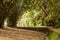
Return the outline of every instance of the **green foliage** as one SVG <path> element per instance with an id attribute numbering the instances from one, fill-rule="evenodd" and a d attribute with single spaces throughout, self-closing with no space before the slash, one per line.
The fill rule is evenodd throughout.
<path id="1" fill-rule="evenodd" d="M 21 21 L 24 18 L 25 19 L 25 17 L 27 22 L 25 23 L 23 22 L 23 24 L 28 26 L 42 26 L 43 25 L 43 26 L 53 26 L 53 27 L 59 28 L 60 27 L 60 23 L 59 22 L 60 22 L 60 1 L 57 1 L 57 0 L 50 0 L 48 1 L 48 0 L 2 0 L 0 1 L 0 10 L 2 15 L 4 13 L 5 15 L 3 15 L 5 18 L 4 19 L 8 16 L 9 20 L 13 20 L 13 17 L 15 19 L 14 22 L 12 24 L 16 21 L 18 20 Z M 1 15 L 1 19 L 3 19 Z M 21 23 L 19 25 L 21 25 Z M 18 19 L 19 16 L 19 19 Z M 12 22 L 12 21 L 9 21 Z M 2 11 L 2 10 L 4 10 Z M 3 11 L 5 11 L 3 12 Z M 23 20 L 23 21 L 25 21 Z M 14 16 L 13 16 L 14 15 Z M 24 17 L 23 16 L 24 16 Z"/>
<path id="2" fill-rule="evenodd" d="M 12 0 L 3 0 L 3 3 L 10 2 Z"/>
<path id="3" fill-rule="evenodd" d="M 38 11 L 34 9 L 30 10 L 27 10 L 26 13 L 25 11 L 21 18 L 19 18 L 19 20 L 17 24 L 20 24 L 21 27 L 25 27 L 23 26 L 28 27 L 33 27 L 38 25 L 36 24 L 41 24 L 42 23 L 41 20 L 38 20 L 38 16 L 41 14 L 42 14 L 43 11 L 42 10 Z M 41 12 L 40 13 L 40 11 L 41 11 Z M 40 18 L 39 17 L 39 19 L 40 19 Z"/>
<path id="4" fill-rule="evenodd" d="M 59 20 L 60 20 L 59 14 L 60 15 L 60 11 L 59 11 L 60 8 L 58 8 L 60 5 L 59 5 L 59 2 L 55 0 L 54 2 L 53 0 L 49 0 L 49 1 L 48 0 L 23 0 L 22 6 L 26 10 L 24 11 L 22 16 L 24 15 L 24 17 L 20 17 L 20 20 L 19 21 L 21 21 L 21 20 L 23 21 L 22 23 L 24 23 L 22 25 L 24 24 L 23 28 L 26 25 L 29 26 L 28 24 L 29 24 L 29 22 L 30 22 L 30 27 L 32 23 L 33 26 L 41 26 L 42 24 L 43 26 L 53 26 L 53 27 L 56 27 L 57 28 L 60 27 L 60 23 L 59 23 L 60 21 Z M 24 20 L 21 19 L 25 19 L 25 17 L 27 22 L 24 21 Z M 21 22 L 20 25 L 21 25 Z M 34 15 L 36 15 L 34 16 Z M 29 18 L 31 18 L 29 19 Z M 28 20 L 30 20 L 28 21 Z M 30 22 L 31 21 L 31 22 Z M 25 23 L 24 22 L 25 22 Z M 41 23 L 41 24 L 40 24 Z"/>
<path id="5" fill-rule="evenodd" d="M 17 24 L 17 27 L 35 27 L 39 26 L 37 27 L 44 26 L 53 26 L 55 28 L 60 28 L 60 0 L 0 0 L 0 25 L 2 25 L 3 24 L 5 19 L 6 19 L 7 26 L 15 27 Z M 58 34 L 54 32 L 53 32 L 49 34 L 49 39 L 51 40 L 55 40 L 55 36 L 59 35 Z"/>
<path id="6" fill-rule="evenodd" d="M 58 36 L 58 33 L 52 32 L 50 32 L 48 38 L 49 36 L 49 40 L 57 40 Z"/>

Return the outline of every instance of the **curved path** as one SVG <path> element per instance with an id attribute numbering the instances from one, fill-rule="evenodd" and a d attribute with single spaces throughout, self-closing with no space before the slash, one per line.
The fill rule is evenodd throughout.
<path id="1" fill-rule="evenodd" d="M 48 40 L 47 36 L 45 35 L 47 34 L 43 34 L 45 33 L 35 31 L 22 29 L 12 28 L 7 28 L 3 29 L 0 29 L 0 40 Z"/>

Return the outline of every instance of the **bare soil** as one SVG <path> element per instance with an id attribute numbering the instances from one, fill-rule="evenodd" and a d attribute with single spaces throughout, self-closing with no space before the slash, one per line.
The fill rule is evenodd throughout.
<path id="1" fill-rule="evenodd" d="M 6 28 L 4 29 L 0 29 L 0 40 L 48 40 L 48 39 L 47 35 L 42 32 L 40 32 L 29 30 L 22 29 L 12 28 Z"/>

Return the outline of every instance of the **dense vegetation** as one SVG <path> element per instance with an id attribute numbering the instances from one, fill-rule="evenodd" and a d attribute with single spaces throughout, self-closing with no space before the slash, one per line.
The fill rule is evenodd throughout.
<path id="1" fill-rule="evenodd" d="M 59 1 L 55 0 L 0 0 L 0 27 L 5 26 L 18 27 L 35 27 L 40 26 L 38 27 L 43 26 L 52 26 L 54 28 L 60 28 L 60 1 L 58 0 Z"/>
<path id="2" fill-rule="evenodd" d="M 16 23 L 17 23 L 17 25 L 19 25 L 24 27 L 24 26 L 30 26 L 31 27 L 31 26 L 40 26 L 40 25 L 43 25 L 43 26 L 53 26 L 57 28 L 60 26 L 60 23 L 59 22 L 60 22 L 60 13 L 59 13 L 60 12 L 60 4 L 59 4 L 60 2 L 55 0 L 53 1 L 53 0 L 2 0 L 0 1 L 0 16 L 1 18 L 0 19 L 2 20 L 0 22 L 3 24 L 3 22 L 1 22 L 2 21 L 7 18 L 7 15 L 10 21 L 11 21 L 11 25 L 9 21 L 10 26 L 14 26 L 15 25 L 16 26 Z M 14 20 L 13 22 L 12 20 Z M 15 21 L 18 21 L 18 22 Z M 19 22 L 19 23 L 18 23 Z"/>

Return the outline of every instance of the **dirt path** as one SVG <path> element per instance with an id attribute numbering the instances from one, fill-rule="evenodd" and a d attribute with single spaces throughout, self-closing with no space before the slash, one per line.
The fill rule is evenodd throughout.
<path id="1" fill-rule="evenodd" d="M 14 40 L 14 39 L 2 36 L 0 36 L 0 40 Z"/>
<path id="2" fill-rule="evenodd" d="M 10 28 L 6 29 L 0 29 L 0 40 L 47 40 L 47 37 L 44 33 L 35 31 L 29 30 L 20 29 L 14 28 Z"/>

